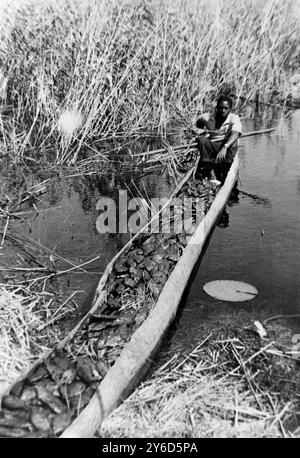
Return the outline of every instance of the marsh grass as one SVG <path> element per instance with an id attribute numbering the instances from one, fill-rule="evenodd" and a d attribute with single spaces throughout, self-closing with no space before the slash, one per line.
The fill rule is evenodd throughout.
<path id="1" fill-rule="evenodd" d="M 30 294 L 25 295 L 16 289 L 6 288 L 2 286 L 0 289 L 0 387 L 10 383 L 29 367 L 33 360 L 48 349 L 44 344 L 42 335 L 37 332 L 38 327 L 43 324 L 43 316 L 39 309 L 41 302 L 38 295 Z"/>
<path id="2" fill-rule="evenodd" d="M 238 101 L 241 96 L 251 100 L 258 90 L 262 95 L 276 91 L 284 96 L 287 75 L 297 50 L 298 27 L 294 1 L 269 0 L 265 2 L 248 0 L 215 1 L 195 0 L 187 2 L 180 0 L 144 0 L 54 1 L 34 2 L 30 0 L 17 10 L 11 6 L 2 11 L 3 39 L 0 46 L 0 62 L 3 78 L 7 79 L 6 95 L 2 99 L 0 128 L 3 148 L 15 161 L 27 155 L 38 159 L 52 150 L 55 163 L 74 163 L 82 149 L 96 141 L 127 136 L 144 129 L 165 134 L 167 122 L 174 118 L 192 119 L 198 111 L 209 106 L 219 92 L 224 90 L 235 93 Z M 59 118 L 66 111 L 76 111 L 82 115 L 82 126 L 69 136 L 59 131 Z"/>
<path id="3" fill-rule="evenodd" d="M 40 292 L 24 285 L 0 284 L 0 397 L 12 382 L 16 380 L 20 375 L 27 371 L 36 360 L 43 356 L 59 342 L 64 334 L 64 325 L 58 326 L 57 321 L 74 316 L 74 308 L 70 304 L 73 294 L 58 307 L 55 301 L 55 295 L 45 291 Z"/>
<path id="4" fill-rule="evenodd" d="M 98 433 L 102 437 L 167 437 L 209 438 L 232 437 L 298 437 L 300 432 L 295 423 L 291 433 L 287 427 L 292 417 L 296 419 L 299 402 L 294 387 L 290 387 L 290 395 L 286 398 L 277 388 L 286 382 L 286 372 L 296 365 L 282 353 L 282 358 L 273 358 L 271 349 L 279 346 L 281 340 L 261 342 L 259 346 L 256 338 L 249 338 L 249 334 L 244 330 L 237 336 L 230 329 L 227 335 L 213 331 L 188 354 L 176 353 L 163 364 L 155 369 L 145 382 L 141 383 L 136 391 L 105 419 Z M 268 328 L 270 335 L 275 330 Z M 287 330 L 281 329 L 280 333 L 284 334 Z M 272 383 L 268 383 L 271 376 Z"/>

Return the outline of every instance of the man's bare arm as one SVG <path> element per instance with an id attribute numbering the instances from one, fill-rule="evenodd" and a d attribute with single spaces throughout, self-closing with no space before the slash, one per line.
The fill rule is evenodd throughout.
<path id="1" fill-rule="evenodd" d="M 233 131 L 232 131 L 230 135 L 230 136 L 226 142 L 224 146 L 227 145 L 227 148 L 230 148 L 237 140 L 241 134 L 239 133 L 241 132 Z"/>
<path id="2" fill-rule="evenodd" d="M 241 132 L 233 131 L 232 131 L 228 139 L 221 149 L 216 157 L 216 162 L 221 162 L 225 160 L 226 158 L 227 151 L 237 140 L 241 134 L 239 133 Z"/>

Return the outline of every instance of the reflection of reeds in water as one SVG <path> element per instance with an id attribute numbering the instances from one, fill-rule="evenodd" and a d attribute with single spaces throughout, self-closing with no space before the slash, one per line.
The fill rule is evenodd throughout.
<path id="1" fill-rule="evenodd" d="M 121 131 L 131 133 L 143 126 L 164 132 L 167 122 L 180 111 L 183 117 L 192 117 L 226 87 L 238 96 L 244 95 L 248 99 L 254 98 L 256 91 L 280 90 L 284 81 L 285 67 L 297 49 L 297 20 L 294 14 L 295 1 L 270 0 L 265 2 L 247 0 L 210 2 L 204 0 L 185 2 L 175 0 L 162 2 L 125 0 L 73 2 L 49 1 L 22 7 L 16 15 L 14 23 L 9 26 L 0 49 L 3 76 L 7 79 L 6 97 L 3 101 L 4 116 L 0 119 L 4 146 L 12 154 L 23 157 L 28 147 L 41 147 L 42 151 L 51 146 L 57 153 L 56 162 L 72 162 L 86 143 L 92 144 L 95 139 L 110 137 Z M 76 106 L 85 116 L 80 129 L 76 129 L 67 143 L 56 129 L 61 111 Z M 12 16 L 11 11 L 6 15 L 8 23 Z"/>

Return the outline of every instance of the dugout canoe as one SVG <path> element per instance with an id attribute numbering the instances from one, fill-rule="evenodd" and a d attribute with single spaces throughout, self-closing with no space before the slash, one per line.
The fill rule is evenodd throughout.
<path id="1" fill-rule="evenodd" d="M 134 333 L 129 341 L 124 347 L 120 355 L 99 386 L 90 402 L 81 413 L 64 432 L 60 437 L 69 438 L 92 437 L 103 421 L 132 391 L 148 366 L 151 357 L 159 345 L 165 333 L 176 315 L 180 301 L 194 267 L 200 255 L 206 240 L 215 224 L 227 201 L 237 179 L 239 164 L 238 153 L 233 162 L 223 185 L 216 196 L 208 212 L 198 226 L 188 243 L 174 269 L 165 284 L 154 307 L 145 321 Z"/>
<path id="2" fill-rule="evenodd" d="M 62 429 L 59 438 L 92 437 L 100 427 L 103 421 L 133 390 L 141 378 L 151 362 L 151 358 L 158 347 L 167 329 L 175 318 L 182 295 L 207 238 L 226 203 L 236 181 L 238 172 L 238 155 L 236 155 L 225 182 L 214 199 L 208 211 L 195 230 L 161 290 L 154 306 L 143 323 L 133 333 L 122 349 L 120 356 L 116 358 L 113 365 L 107 372 L 86 406 L 72 422 Z M 117 260 L 139 235 L 144 228 L 142 228 L 109 263 L 99 283 L 91 309 L 67 336 L 63 341 L 37 362 L 6 391 L 15 396 L 19 386 L 30 381 L 30 377 L 34 376 L 42 366 L 47 366 L 55 352 L 70 346 L 77 333 L 81 331 L 85 323 L 96 310 L 100 314 L 106 300 L 106 286 L 107 280 Z M 183 178 L 159 213 L 160 214 L 191 176 L 194 170 L 192 169 Z M 60 409 L 56 400 L 52 409 Z M 145 227 L 155 218 L 158 218 L 157 214 Z"/>

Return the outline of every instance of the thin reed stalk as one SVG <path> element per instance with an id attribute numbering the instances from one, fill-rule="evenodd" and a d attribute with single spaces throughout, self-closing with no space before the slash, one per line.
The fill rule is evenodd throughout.
<path id="1" fill-rule="evenodd" d="M 164 138 L 168 122 L 175 117 L 190 120 L 214 101 L 217 94 L 224 90 L 235 93 L 238 102 L 253 99 L 257 91 L 270 95 L 273 90 L 285 94 L 287 82 L 299 49 L 299 28 L 295 1 L 268 0 L 264 2 L 248 0 L 208 2 L 201 0 L 185 2 L 178 0 L 153 1 L 105 0 L 68 1 L 64 0 L 39 2 L 28 0 L 27 4 L 18 7 L 11 5 L 2 11 L 3 39 L 0 44 L 1 74 L 7 88 L 0 98 L 1 115 L 0 130 L 4 152 L 15 160 L 26 158 L 37 160 L 52 153 L 51 159 L 58 163 L 74 163 L 85 147 L 92 147 L 96 141 L 133 135 L 140 130 L 156 131 Z M 60 119 L 64 112 L 75 113 L 75 119 L 81 119 L 67 133 L 60 129 Z"/>

